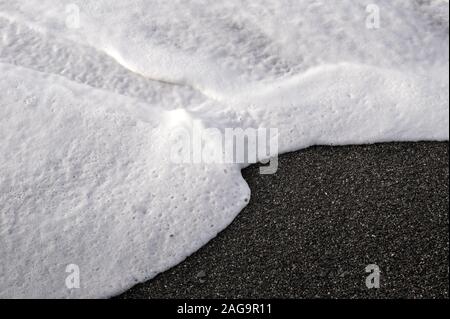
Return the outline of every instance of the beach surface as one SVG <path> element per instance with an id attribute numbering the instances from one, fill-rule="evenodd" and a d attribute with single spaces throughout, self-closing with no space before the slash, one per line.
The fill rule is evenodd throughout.
<path id="1" fill-rule="evenodd" d="M 252 191 L 251 201 L 230 226 L 197 252 L 180 264 L 145 283 L 136 286 L 118 297 L 123 298 L 346 298 L 449 298 L 449 264 L 449 173 L 448 142 L 422 142 L 418 143 L 392 143 L 361 146 L 319 146 L 281 156 L 277 175 L 260 175 L 257 165 L 244 169 L 243 174 Z M 376 264 L 381 272 L 380 289 L 367 289 L 365 267 L 370 264 Z"/>

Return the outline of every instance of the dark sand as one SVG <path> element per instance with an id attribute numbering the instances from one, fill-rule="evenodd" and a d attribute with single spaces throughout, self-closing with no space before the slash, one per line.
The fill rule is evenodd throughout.
<path id="1" fill-rule="evenodd" d="M 317 147 L 281 156 L 277 175 L 261 176 L 256 165 L 242 171 L 252 190 L 252 200 L 230 226 L 199 251 L 179 265 L 148 282 L 138 285 L 119 297 L 124 298 L 370 298 L 449 298 L 449 172 L 448 143 L 395 143 L 369 146 Z M 369 290 L 365 285 L 365 266 L 374 263 L 381 268 L 381 288 Z"/>

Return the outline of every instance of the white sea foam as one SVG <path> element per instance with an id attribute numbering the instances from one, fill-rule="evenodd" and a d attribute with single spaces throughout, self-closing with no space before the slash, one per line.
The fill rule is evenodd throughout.
<path id="1" fill-rule="evenodd" d="M 442 1 L 358 0 L 324 1 L 272 0 L 250 1 L 176 1 L 0 0 L 0 211 L 0 297 L 106 297 L 120 292 L 180 262 L 226 227 L 248 202 L 249 190 L 240 173 L 241 164 L 177 164 L 170 160 L 170 134 L 177 125 L 189 129 L 194 122 L 223 131 L 227 128 L 277 128 L 280 153 L 317 144 L 343 144 L 421 140 L 449 140 L 448 34 L 448 4 Z M 80 288 L 70 290 L 66 285 L 66 266 L 76 264 L 80 270 Z M 375 4 L 379 10 L 379 27 L 371 25 L 369 4 Z"/>

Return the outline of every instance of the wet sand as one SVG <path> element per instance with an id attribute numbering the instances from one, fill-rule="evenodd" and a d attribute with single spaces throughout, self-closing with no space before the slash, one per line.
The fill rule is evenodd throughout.
<path id="1" fill-rule="evenodd" d="M 179 265 L 147 282 L 136 286 L 118 298 L 449 298 L 449 172 L 448 143 L 424 142 L 420 143 L 391 143 L 366 146 L 318 147 L 282 155 L 277 175 L 260 176 L 257 165 L 244 169 L 243 174 L 252 191 L 251 201 L 231 225 L 205 246 Z M 380 289 L 367 289 L 365 282 L 366 276 L 365 267 L 370 264 L 377 264 L 381 270 Z"/>

